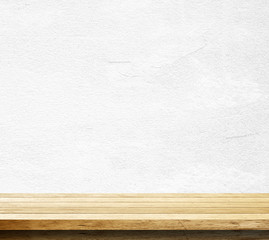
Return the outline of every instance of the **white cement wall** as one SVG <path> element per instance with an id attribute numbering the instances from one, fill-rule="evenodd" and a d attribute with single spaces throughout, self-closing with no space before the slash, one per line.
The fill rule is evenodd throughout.
<path id="1" fill-rule="evenodd" d="M 0 192 L 213 192 L 269 192 L 269 0 L 63 0 L 0 0 Z"/>

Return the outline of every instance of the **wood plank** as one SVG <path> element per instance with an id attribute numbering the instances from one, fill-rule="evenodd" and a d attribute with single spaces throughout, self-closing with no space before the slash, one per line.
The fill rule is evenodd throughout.
<path id="1" fill-rule="evenodd" d="M 160 220 L 164 219 L 169 220 L 169 219 L 176 220 L 269 220 L 269 214 L 0 214 L 0 220 L 17 220 L 21 219 L 26 220 L 54 220 L 52 219 L 61 220 L 67 220 L 76 219 L 80 220 L 84 219 L 95 220 L 93 219 L 106 220 L 112 220 L 116 219 L 123 220 Z"/>
<path id="2" fill-rule="evenodd" d="M 79 198 L 72 198 L 68 197 L 62 198 L 41 198 L 37 197 L 31 198 L 0 198 L 0 203 L 17 203 L 15 202 L 22 203 L 26 202 L 29 203 L 86 203 L 90 202 L 97 203 L 95 202 L 102 203 L 242 203 L 269 203 L 269 198 L 134 198 L 94 198 L 87 198 L 83 197 Z"/>
<path id="3" fill-rule="evenodd" d="M 69 214 L 81 214 L 85 213 L 94 214 L 126 214 L 130 213 L 137 214 L 147 214 L 145 213 L 152 214 L 220 214 L 224 213 L 228 214 L 269 214 L 269 208 L 155 208 L 151 207 L 145 208 L 45 208 L 47 207 L 41 208 L 23 208 L 17 207 L 15 208 L 0 208 L 0 214 L 25 213 L 42 213 L 51 214 L 55 213 L 64 214 L 64 213 Z"/>
<path id="4" fill-rule="evenodd" d="M 62 198 L 66 197 L 71 198 L 91 197 L 98 198 L 151 198 L 269 198 L 269 193 L 248 193 L 244 194 L 240 193 L 241 194 L 235 193 L 201 193 L 203 194 L 197 193 L 113 193 L 109 194 L 103 193 L 104 194 L 96 193 L 86 193 L 88 194 L 80 193 L 40 193 L 36 194 L 36 193 L 31 194 L 27 193 L 0 193 L 0 198 Z"/>
<path id="5" fill-rule="evenodd" d="M 0 231 L 0 239 L 3 240 L 66 240 L 76 239 L 79 240 L 85 239 L 90 240 L 247 240 L 269 240 L 269 231 Z"/>
<path id="6" fill-rule="evenodd" d="M 99 220 L 94 220 L 0 220 L 0 230 L 269 230 L 269 220 L 170 220 L 103 220 Z"/>
<path id="7" fill-rule="evenodd" d="M 147 203 L 131 203 L 133 202 L 127 203 L 102 203 L 96 202 L 84 203 L 86 202 L 78 203 L 71 202 L 67 203 L 58 202 L 50 203 L 19 203 L 21 202 L 14 203 L 10 203 L 6 202 L 4 203 L 0 203 L 0 209 L 5 208 L 269 208 L 269 203 L 255 203 L 255 205 L 252 203 L 225 203 L 227 202 L 219 203 L 213 203 L 215 202 L 207 203 L 193 203 L 189 202 L 181 203 L 157 203 L 153 202 Z"/>

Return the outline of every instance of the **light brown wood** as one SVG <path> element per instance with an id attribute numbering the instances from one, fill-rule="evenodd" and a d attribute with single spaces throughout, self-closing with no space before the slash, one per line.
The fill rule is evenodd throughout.
<path id="1" fill-rule="evenodd" d="M 184 220 L 239 220 L 237 219 L 246 220 L 265 220 L 269 218 L 269 214 L 1 214 L 1 220 L 7 220 L 11 219 L 22 220 L 27 220 L 31 219 L 38 220 L 57 220 L 64 219 L 73 220 L 71 219 L 78 220 L 112 220 L 171 220 L 179 220 L 177 219 Z"/>
<path id="2" fill-rule="evenodd" d="M 269 193 L 250 193 L 246 194 L 230 193 L 202 193 L 204 194 L 196 193 L 112 193 L 108 194 L 104 193 L 98 194 L 100 193 L 90 193 L 86 194 L 82 193 L 41 193 L 37 194 L 33 193 L 34 194 L 24 193 L 0 193 L 0 198 L 269 198 Z"/>
<path id="3" fill-rule="evenodd" d="M 213 207 L 201 208 L 185 208 L 157 207 L 156 208 L 152 207 L 148 207 L 141 208 L 137 207 L 127 208 L 129 207 L 123 208 L 111 207 L 95 208 L 63 207 L 54 208 L 52 207 L 39 207 L 31 208 L 15 207 L 10 208 L 0 208 L 0 214 L 14 214 L 18 213 L 25 214 L 31 214 L 35 213 L 44 214 L 193 214 L 191 213 L 200 214 L 243 214 L 241 213 L 248 214 L 269 214 L 269 208 L 254 208 L 256 207 L 248 208 L 217 208 Z"/>
<path id="4" fill-rule="evenodd" d="M 0 197 L 0 203 L 14 203 L 12 202 L 19 203 L 59 203 L 91 203 L 89 202 L 96 203 L 269 203 L 269 198 L 262 197 L 258 198 L 227 198 L 229 197 L 221 198 L 192 198 L 185 198 L 181 197 L 175 198 L 158 198 L 154 197 L 150 198 L 124 198 L 126 197 L 118 198 L 113 197 L 109 198 L 81 197 L 74 198 L 68 197 L 57 198 L 53 197 L 49 198 L 41 197 L 33 197 L 29 198 L 11 197 L 13 198 Z"/>
<path id="5" fill-rule="evenodd" d="M 269 230 L 269 194 L 154 194 L 7 194 L 0 194 L 0 230 Z"/>
<path id="6" fill-rule="evenodd" d="M 166 208 L 208 208 L 269 208 L 269 203 L 255 203 L 255 206 L 252 202 L 248 203 L 242 202 L 243 203 L 225 202 L 217 203 L 213 202 L 207 203 L 200 203 L 198 202 L 194 203 L 190 202 L 178 203 L 171 203 L 161 202 L 163 203 L 156 202 L 134 203 L 136 202 L 124 203 L 111 202 L 109 203 L 101 203 L 97 200 L 96 202 L 57 202 L 49 203 L 37 202 L 33 203 L 23 202 L 9 202 L 1 203 L 0 210 L 3 209 L 13 208 L 13 207 L 26 209 L 31 208 L 53 208 L 51 209 L 58 208 L 58 209 L 65 208 Z"/>
<path id="7" fill-rule="evenodd" d="M 173 220 L 160 219 L 150 220 L 124 220 L 126 219 L 118 220 L 111 219 L 103 220 L 76 220 L 72 219 L 62 220 L 36 220 L 0 220 L 0 230 L 268 230 L 269 220 L 199 220 Z"/>
<path id="8" fill-rule="evenodd" d="M 87 240 L 152 240 L 269 240 L 269 231 L 0 231 L 0 239 L 3 240 Z"/>

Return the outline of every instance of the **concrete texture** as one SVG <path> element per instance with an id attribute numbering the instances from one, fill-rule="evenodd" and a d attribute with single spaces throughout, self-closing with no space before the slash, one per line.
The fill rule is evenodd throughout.
<path id="1" fill-rule="evenodd" d="M 0 192 L 247 192 L 269 192 L 269 0 L 263 0 L 51 0 L 0 0 Z"/>

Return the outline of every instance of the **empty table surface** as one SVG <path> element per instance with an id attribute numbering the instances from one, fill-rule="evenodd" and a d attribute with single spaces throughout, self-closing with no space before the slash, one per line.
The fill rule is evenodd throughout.
<path id="1" fill-rule="evenodd" d="M 0 230 L 269 230 L 269 194 L 171 194 L 160 194 L 156 193 L 142 194 L 9 194 L 0 194 Z"/>

